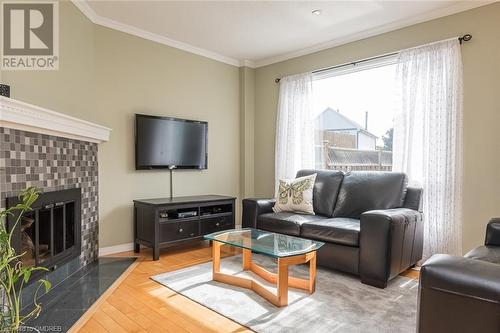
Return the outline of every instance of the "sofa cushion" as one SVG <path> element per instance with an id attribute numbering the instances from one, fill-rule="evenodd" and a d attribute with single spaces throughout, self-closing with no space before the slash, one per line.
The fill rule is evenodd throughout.
<path id="1" fill-rule="evenodd" d="M 327 218 L 319 215 L 307 215 L 288 212 L 281 212 L 279 213 L 270 213 L 259 215 L 257 222 L 257 228 L 260 229 L 288 235 L 299 236 L 300 234 L 300 227 L 302 223 L 316 221 Z"/>
<path id="2" fill-rule="evenodd" d="M 360 215 L 366 211 L 398 208 L 402 207 L 407 187 L 407 178 L 404 173 L 392 172 L 380 172 L 358 171 L 345 174 L 339 193 L 336 205 L 333 214 L 334 217 L 346 217 L 359 219 Z"/>
<path id="3" fill-rule="evenodd" d="M 338 244 L 359 247 L 360 220 L 348 218 L 329 218 L 331 219 L 317 220 L 319 221 L 306 222 L 301 225 L 301 237 Z"/>
<path id="4" fill-rule="evenodd" d="M 465 257 L 472 259 L 480 260 L 492 263 L 499 264 L 500 264 L 500 247 L 498 246 L 481 246 L 472 250 L 465 255 Z"/>
<path id="5" fill-rule="evenodd" d="M 323 216 L 331 217 L 335 206 L 344 175 L 342 171 L 320 170 L 307 170 L 299 170 L 296 177 L 302 177 L 314 174 L 316 174 L 316 179 L 313 191 L 313 205 L 315 213 Z"/>

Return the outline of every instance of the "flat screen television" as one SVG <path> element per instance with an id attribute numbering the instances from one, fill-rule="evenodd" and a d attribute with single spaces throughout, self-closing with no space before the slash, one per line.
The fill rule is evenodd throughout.
<path id="1" fill-rule="evenodd" d="M 137 170 L 170 168 L 189 169 L 207 169 L 207 160 L 208 156 L 207 147 L 207 141 L 208 123 L 200 121 L 136 114 L 135 121 L 135 161 Z"/>

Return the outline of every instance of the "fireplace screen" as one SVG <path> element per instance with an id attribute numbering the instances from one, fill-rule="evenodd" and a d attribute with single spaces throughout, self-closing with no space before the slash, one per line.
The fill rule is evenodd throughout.
<path id="1" fill-rule="evenodd" d="M 24 265 L 30 266 L 35 265 L 53 268 L 81 254 L 80 241 L 81 223 L 80 225 L 81 193 L 79 188 L 59 191 L 43 193 L 32 206 L 33 210 L 26 213 L 22 216 L 19 224 L 13 232 L 13 245 L 18 253 L 23 253 L 21 259 Z M 13 206 L 18 203 L 18 197 L 7 198 L 7 207 Z M 9 218 L 8 223 L 9 228 L 13 227 L 16 217 Z"/>

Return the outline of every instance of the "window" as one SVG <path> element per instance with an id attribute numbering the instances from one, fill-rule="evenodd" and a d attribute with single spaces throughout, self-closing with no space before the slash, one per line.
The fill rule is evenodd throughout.
<path id="1" fill-rule="evenodd" d="M 392 167 L 392 146 L 395 92 L 395 58 L 385 58 L 381 60 L 377 60 L 316 74 L 313 84 L 315 147 L 315 163 L 317 169 L 329 169 L 346 171 L 357 170 L 381 170 L 390 171 Z"/>

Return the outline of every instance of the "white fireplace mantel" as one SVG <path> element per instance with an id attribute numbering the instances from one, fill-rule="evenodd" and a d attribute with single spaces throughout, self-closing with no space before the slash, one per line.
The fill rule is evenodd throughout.
<path id="1" fill-rule="evenodd" d="M 98 143 L 104 142 L 109 140 L 111 129 L 103 126 L 47 109 L 14 99 L 0 96 L 0 127 L 16 129 L 45 134 Z"/>

